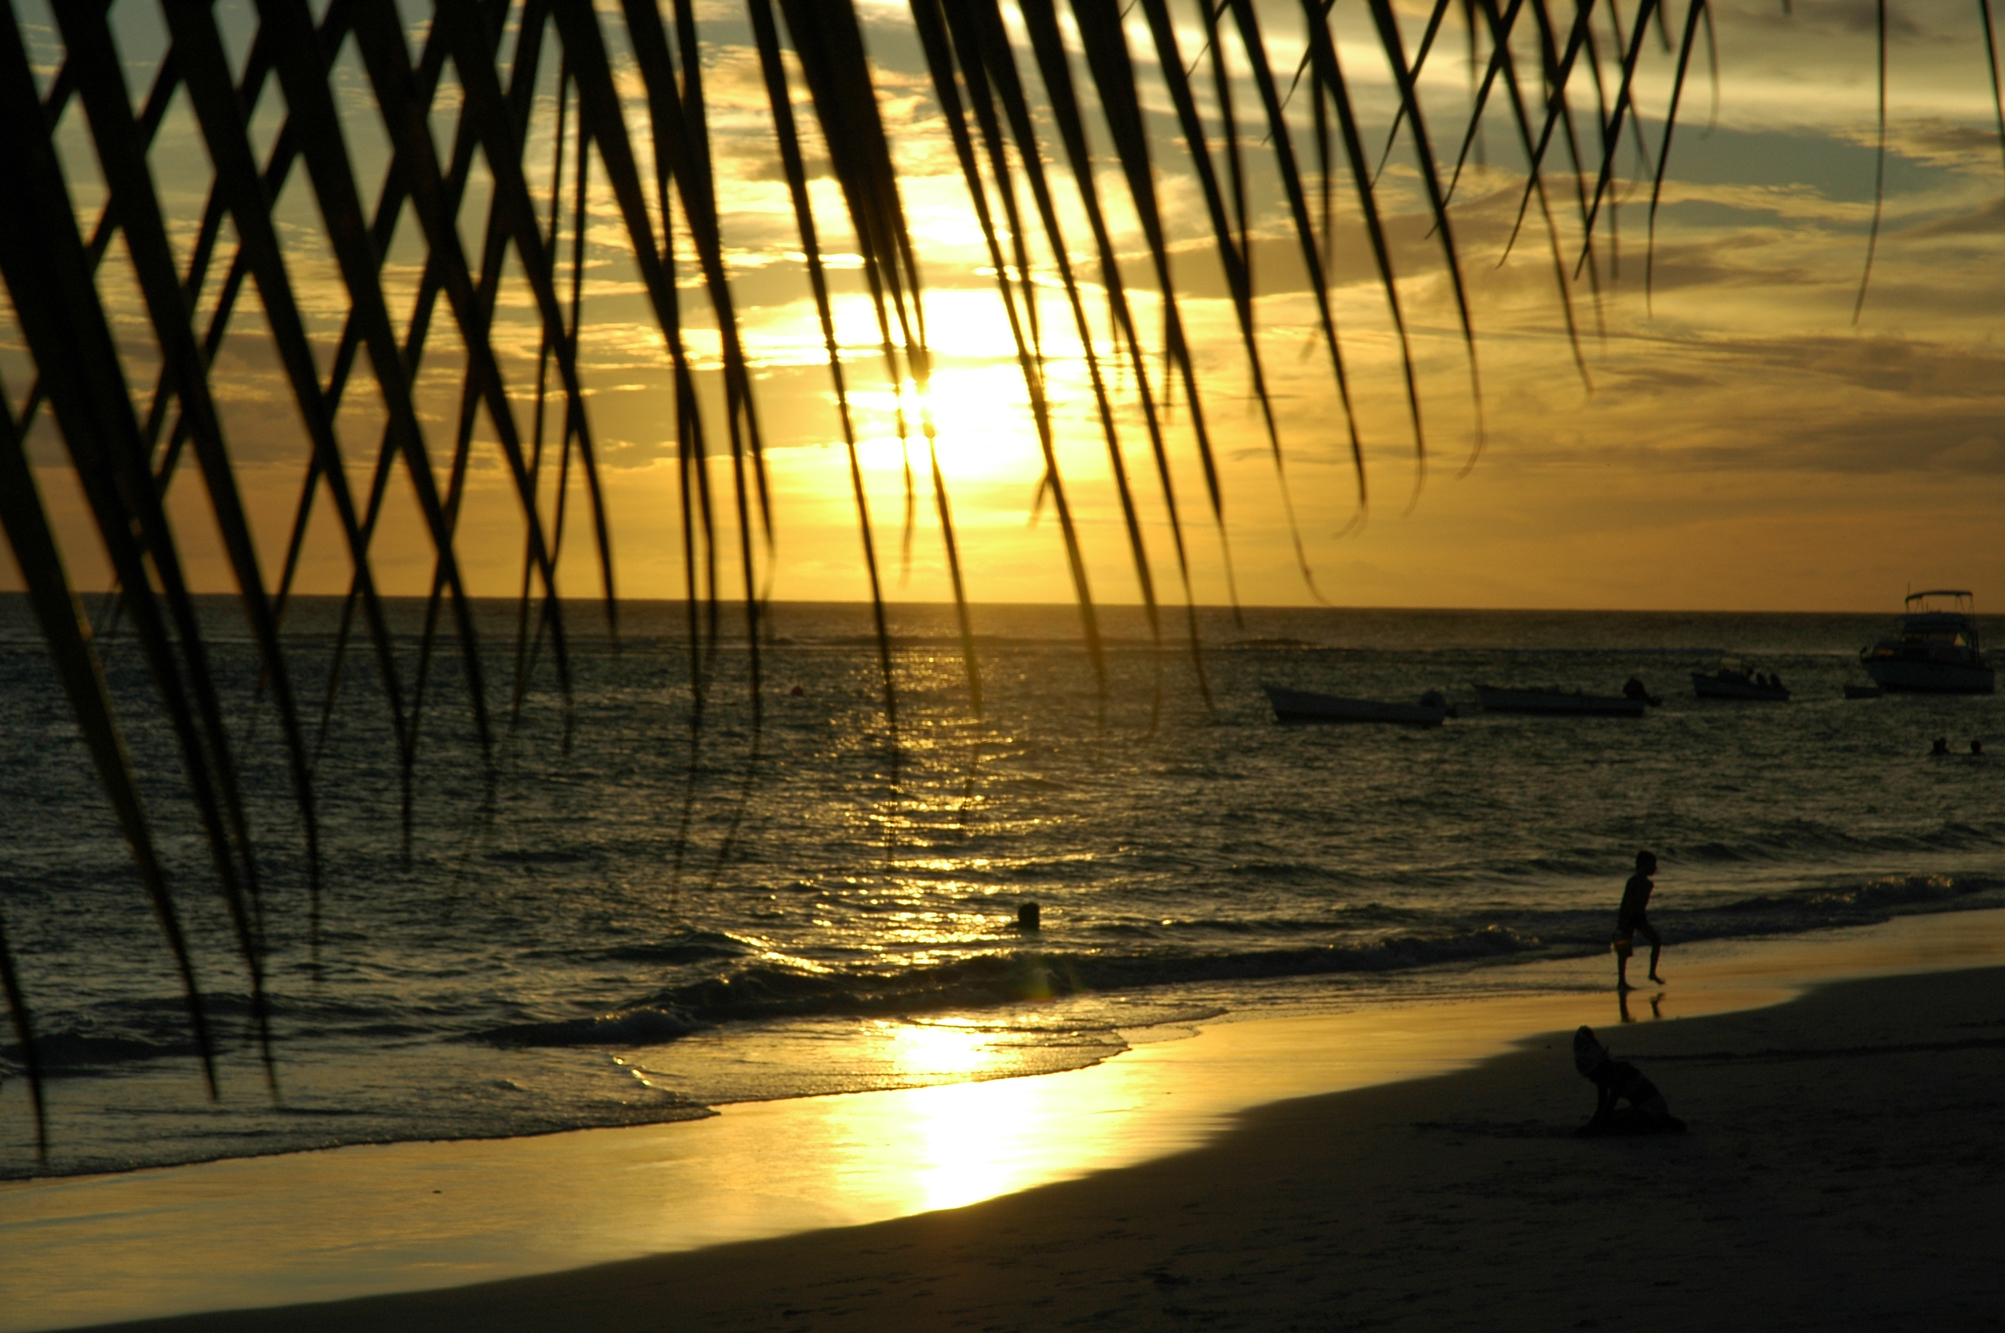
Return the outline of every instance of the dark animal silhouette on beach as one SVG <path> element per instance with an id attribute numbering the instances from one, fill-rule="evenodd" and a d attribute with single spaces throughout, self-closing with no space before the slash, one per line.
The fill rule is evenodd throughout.
<path id="1" fill-rule="evenodd" d="M 1584 1025 L 1576 1030 L 1573 1042 L 1575 1069 L 1596 1086 L 1597 1104 L 1592 1119 L 1576 1132 L 1582 1136 L 1666 1134 L 1686 1132 L 1686 1123 L 1669 1113 L 1667 1102 L 1658 1088 L 1631 1063 L 1614 1059 L 1595 1036 L 1591 1028 Z"/>

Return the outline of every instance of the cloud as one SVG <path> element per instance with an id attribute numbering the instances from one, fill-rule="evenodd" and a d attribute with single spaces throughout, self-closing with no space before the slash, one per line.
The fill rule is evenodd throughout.
<path id="1" fill-rule="evenodd" d="M 1806 0 L 1787 18 L 1772 0 L 1718 0 L 1723 70 L 1720 123 L 1707 135 L 1703 82 L 1689 85 L 1658 221 L 1653 304 L 1642 301 L 1643 220 L 1651 183 L 1626 145 L 1596 250 L 1599 300 L 1571 268 L 1582 247 L 1574 179 L 1546 162 L 1558 242 L 1596 391 L 1587 393 L 1570 364 L 1549 241 L 1536 207 L 1501 268 L 1523 190 L 1515 128 L 1500 98 L 1486 127 L 1487 166 L 1465 171 L 1452 218 L 1477 327 L 1490 445 L 1468 480 L 1449 482 L 1475 430 L 1468 366 L 1432 216 L 1403 142 L 1378 190 L 1436 469 L 1411 520 L 1391 517 L 1416 476 L 1400 355 L 1346 168 L 1329 281 L 1380 517 L 1340 547 L 1329 539 L 1351 514 L 1349 431 L 1320 338 L 1308 274 L 1259 124 L 1241 123 L 1251 193 L 1259 343 L 1312 558 L 1349 569 L 1374 596 L 1437 601 L 1459 588 L 1506 600 L 1657 595 L 1667 551 L 1701 542 L 1737 557 L 1685 580 L 1687 604 L 1747 596 L 1769 566 L 1793 565 L 1805 590 L 1822 567 L 1862 580 L 1861 523 L 1872 523 L 1883 564 L 1949 534 L 1967 547 L 2005 500 L 2004 209 L 1988 76 L 1967 7 L 1891 5 L 1888 200 L 1862 332 L 1850 326 L 1876 181 L 1874 0 Z M 975 570 L 1042 570 L 1008 586 L 1066 596 L 1050 525 L 1027 535 L 1023 519 L 1040 464 L 989 264 L 902 0 L 867 0 L 862 8 L 905 204 L 927 279 L 929 327 L 940 354 L 941 451 Z M 734 301 L 758 367 L 761 420 L 789 534 L 817 533 L 807 565 L 853 540 L 836 417 L 758 61 L 735 5 L 702 0 L 703 78 Z M 655 520 L 672 510 L 675 399 L 662 335 L 630 255 L 626 224 L 595 172 L 587 229 L 583 368 L 621 549 L 674 591 L 675 544 Z M 1150 86 L 1152 153 L 1235 544 L 1253 599 L 1297 596 L 1274 473 L 1203 203 L 1160 90 Z M 1116 497 L 1072 325 L 1041 240 L 1033 245 L 1060 458 L 1097 573 L 1126 588 Z M 281 537 L 305 456 L 297 414 L 248 292 L 215 369 L 232 450 L 255 470 Z M 900 467 L 874 319 L 860 273 L 830 274 L 870 474 L 897 521 Z M 1163 520 L 1128 359 L 1109 354 L 1104 293 L 1073 180 L 1053 164 L 1050 178 L 1110 382 L 1121 443 L 1155 532 Z M 289 267 L 325 372 L 347 303 L 305 174 L 296 170 L 279 208 Z M 684 235 L 676 244 L 686 335 L 713 448 L 723 422 L 715 319 Z M 1095 169 L 1146 343 L 1158 338 L 1153 274 L 1115 162 L 1103 152 Z M 1389 80 L 1362 7 L 1338 6 L 1340 36 L 1374 156 L 1390 123 Z M 493 334 L 520 418 L 526 422 L 542 329 L 512 267 Z M 435 458 L 445 458 L 463 365 L 448 319 L 438 317 L 418 387 Z M 137 399 L 149 394 L 158 355 L 116 249 L 102 276 Z M 186 247 L 207 186 L 206 159 L 178 109 L 152 159 L 190 164 L 161 187 L 177 201 L 175 244 Z M 1446 43 L 1426 72 L 1437 153 L 1455 150 L 1466 76 Z M 845 205 L 813 128 L 803 131 L 822 246 L 853 251 Z M 349 457 L 365 472 L 380 441 L 381 403 L 364 367 L 349 390 L 340 428 Z M 1180 387 L 1166 442 L 1185 515 L 1202 510 L 1205 485 Z M 383 280 L 400 320 L 417 290 L 423 253 L 402 227 Z M 1669 58 L 1652 48 L 1636 89 L 1652 153 L 1668 98 Z M 651 175 L 638 79 L 623 70 L 643 175 Z M 492 440 L 481 435 L 479 485 L 499 485 Z M 1309 156 L 1306 102 L 1290 107 L 1297 149 Z M 19 351 L 1 348 L 10 382 L 33 378 Z M 89 152 L 80 116 L 70 116 L 64 152 Z M 100 204 L 90 171 L 77 172 L 79 203 Z M 266 96 L 258 130 L 268 140 L 279 100 Z M 1432 4 L 1400 0 L 1409 22 L 1423 24 Z M 379 172 L 380 130 L 357 150 Z M 1293 36 L 1276 29 L 1276 59 L 1291 59 Z M 1216 570 L 1199 570 L 1201 596 L 1221 588 Z M 454 99 L 445 98 L 437 128 L 449 140 Z M 347 65 L 342 95 L 362 95 Z"/>
<path id="2" fill-rule="evenodd" d="M 1994 240 L 2005 237 L 2005 199 L 2000 199 L 1972 212 L 1912 225 L 1901 230 L 1905 238 L 1917 239 L 1956 236 L 1978 236 Z"/>

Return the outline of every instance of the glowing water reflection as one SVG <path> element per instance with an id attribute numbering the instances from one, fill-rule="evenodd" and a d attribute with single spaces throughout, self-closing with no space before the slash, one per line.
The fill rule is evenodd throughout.
<path id="1" fill-rule="evenodd" d="M 1614 1009 L 1602 958 L 1536 969 L 1564 993 L 1515 993 L 1454 1003 L 1211 1025 L 1183 1041 L 1155 1041 L 1094 1066 L 1064 1073 L 732 1106 L 710 1121 L 577 1132 L 517 1140 L 400 1144 L 0 1186 L 0 1330 L 448 1286 L 951 1207 L 1196 1146 L 1245 1107 L 1461 1066 L 1530 1033 L 1561 1030 Z M 1810 980 L 1994 963 L 2005 956 L 2005 911 L 1901 918 L 1882 927 L 1772 942 L 1695 945 L 1683 950 L 1660 1014 L 1669 1019 L 1777 1001 Z M 877 1039 L 906 1054 L 906 1076 L 975 1076 L 1009 1066 L 1009 1036 L 971 1024 L 885 1024 Z"/>

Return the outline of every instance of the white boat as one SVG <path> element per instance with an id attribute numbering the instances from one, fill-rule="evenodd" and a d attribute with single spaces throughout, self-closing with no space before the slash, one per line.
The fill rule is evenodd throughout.
<path id="1" fill-rule="evenodd" d="M 1779 676 L 1760 678 L 1736 658 L 1722 658 L 1719 668 L 1713 673 L 1692 672 L 1691 676 L 1696 696 L 1703 698 L 1766 701 L 1788 701 L 1791 697 L 1789 690 L 1780 684 Z M 1775 683 L 1765 683 L 1772 679 Z"/>
<path id="2" fill-rule="evenodd" d="M 1445 697 L 1437 691 L 1430 691 L 1414 704 L 1350 698 L 1272 686 L 1262 686 L 1280 723 L 1387 723 L 1417 726 L 1439 726 L 1451 711 Z"/>
<path id="3" fill-rule="evenodd" d="M 1995 673 L 1982 655 L 1973 614 L 1972 594 L 1966 590 L 1931 590 L 1908 595 L 1895 634 L 1860 652 L 1862 667 L 1886 691 L 1976 694 L 1995 692 Z"/>
<path id="4" fill-rule="evenodd" d="M 1478 685 L 1474 686 L 1484 709 L 1489 712 L 1553 715 L 1575 715 L 1641 717 L 1648 706 L 1647 698 L 1639 695 L 1609 696 L 1588 695 L 1580 691 L 1564 692 L 1555 687 L 1543 689 L 1516 689 Z"/>

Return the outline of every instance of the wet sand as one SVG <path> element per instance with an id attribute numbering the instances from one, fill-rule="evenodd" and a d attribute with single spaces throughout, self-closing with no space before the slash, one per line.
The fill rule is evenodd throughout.
<path id="1" fill-rule="evenodd" d="M 1606 994 L 1501 1001 L 1519 1023 L 1533 1010 L 1595 1022 L 1620 1057 L 1638 1060 L 1692 1127 L 1686 1137 L 1581 1140 L 1571 1134 L 1593 1107 L 1592 1088 L 1573 1073 L 1565 1031 L 1513 1043 L 1508 1053 L 1448 1073 L 1234 1110 L 1202 1145 L 961 1207 L 477 1285 L 155 1322 L 152 1327 L 235 1329 L 596 1329 L 1161 1327 L 1184 1322 L 1247 1328 L 1702 1326 L 1912 1326 L 1922 1320 L 1995 1320 L 2005 1284 L 1997 1258 L 2005 1154 L 1996 1147 L 2005 1104 L 2005 969 L 1993 967 L 1837 983 L 1782 1005 L 1620 1026 Z M 1827 975 L 1847 948 L 1854 971 L 1954 964 L 1955 947 L 1993 949 L 1988 912 L 1882 931 L 1879 968 L 1861 967 L 1856 938 L 1824 956 Z M 1468 1027 L 1416 1009 L 1400 1024 L 1380 1021 L 1379 1073 L 1416 1063 L 1464 1064 L 1426 1046 L 1436 1026 Z M 1169 1089 L 1233 1077 L 1194 1041 L 1158 1057 Z M 1226 1025 L 1218 1046 L 1243 1048 L 1246 1071 L 1278 1059 L 1262 1038 L 1301 1036 L 1271 1022 Z M 1774 948 L 1739 959 L 1740 991 L 1715 984 L 1717 1007 L 1766 999 L 1748 957 L 1777 962 Z M 550 1217 L 553 1247 L 571 1210 L 546 1184 L 545 1200 L 517 1199 L 517 1209 Z M 1107 1120 L 1112 1133 L 1167 1131 L 1133 1115 Z M 277 1170 L 347 1158 L 326 1153 L 273 1161 Z M 606 1132 L 515 1143 L 614 1142 Z M 295 1195 L 296 1217 L 313 1216 L 312 1198 Z M 1013 1082 L 1058 1088 L 1067 1075 Z M 868 1111 L 873 1097 L 828 1099 Z M 1816 974 L 1799 951 L 1792 975 Z M 1630 1010 L 1647 1021 L 1650 990 Z"/>

